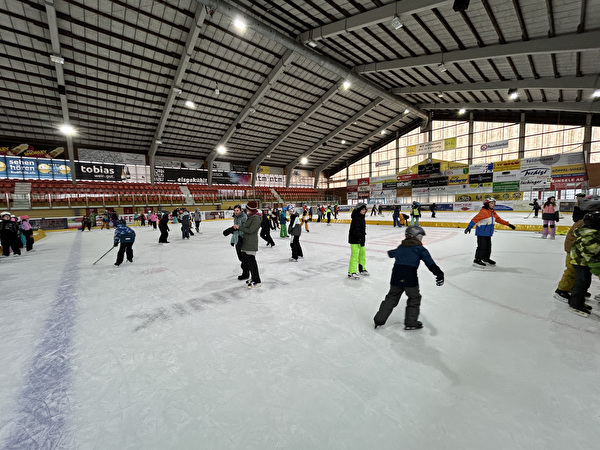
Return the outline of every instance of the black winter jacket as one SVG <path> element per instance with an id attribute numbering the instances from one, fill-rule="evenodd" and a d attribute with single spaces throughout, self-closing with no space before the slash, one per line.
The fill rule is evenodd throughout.
<path id="1" fill-rule="evenodd" d="M 365 215 L 360 213 L 361 209 L 367 209 L 366 208 L 357 208 L 352 212 L 351 217 L 351 222 L 349 232 L 348 243 L 353 244 L 359 244 L 363 246 L 365 245 L 366 227 L 365 219 Z"/>

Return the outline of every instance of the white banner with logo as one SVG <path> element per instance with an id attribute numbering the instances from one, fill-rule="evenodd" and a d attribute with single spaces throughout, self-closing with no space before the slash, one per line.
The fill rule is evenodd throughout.
<path id="1" fill-rule="evenodd" d="M 509 140 L 504 140 L 500 141 L 497 141 L 489 143 L 483 144 L 480 147 L 480 151 L 489 151 L 503 149 L 503 148 L 507 148 L 509 144 Z"/>

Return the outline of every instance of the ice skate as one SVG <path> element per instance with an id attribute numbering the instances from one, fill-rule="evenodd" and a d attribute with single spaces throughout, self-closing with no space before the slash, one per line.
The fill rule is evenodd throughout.
<path id="1" fill-rule="evenodd" d="M 405 325 L 405 330 L 415 330 L 423 328 L 423 326 L 421 322 L 419 321 L 417 321 L 416 324 L 412 325 Z"/>
<path id="2" fill-rule="evenodd" d="M 291 257 L 287 260 L 290 262 L 298 262 L 298 259 L 296 258 Z"/>
<path id="3" fill-rule="evenodd" d="M 261 285 L 261 283 L 252 282 L 248 284 L 248 288 L 251 289 L 259 288 Z"/>
<path id="4" fill-rule="evenodd" d="M 475 259 L 473 262 L 473 266 L 476 268 L 480 269 L 484 269 L 486 266 L 486 264 L 482 261 L 478 259 Z"/>
<path id="5" fill-rule="evenodd" d="M 590 311 L 585 308 L 576 308 L 572 306 L 571 305 L 570 310 L 571 312 L 575 314 L 579 315 L 583 317 L 589 317 L 590 313 Z"/>
<path id="6" fill-rule="evenodd" d="M 370 274 L 366 269 L 364 270 L 363 270 L 359 272 L 360 276 L 370 276 Z"/>
<path id="7" fill-rule="evenodd" d="M 356 273 L 348 273 L 348 278 L 354 280 L 359 280 L 360 278 L 360 276 Z"/>
<path id="8" fill-rule="evenodd" d="M 565 303 L 568 303 L 570 298 L 570 294 L 569 292 L 557 289 L 554 294 L 554 298 Z"/>
<path id="9" fill-rule="evenodd" d="M 493 260 L 489 259 L 485 259 L 484 261 L 483 259 L 483 262 L 488 264 L 491 265 L 496 265 L 496 262 Z"/>

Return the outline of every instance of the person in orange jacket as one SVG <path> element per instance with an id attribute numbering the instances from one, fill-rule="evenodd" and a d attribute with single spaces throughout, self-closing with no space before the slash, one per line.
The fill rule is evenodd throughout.
<path id="1" fill-rule="evenodd" d="M 485 268 L 487 264 L 494 266 L 496 262 L 490 259 L 491 253 L 491 237 L 494 231 L 494 223 L 497 222 L 507 226 L 514 230 L 515 226 L 504 220 L 499 217 L 494 210 L 496 203 L 495 198 L 486 198 L 482 208 L 479 212 L 470 222 L 464 232 L 466 234 L 470 233 L 472 228 L 476 226 L 477 247 L 473 264 L 477 268 Z"/>

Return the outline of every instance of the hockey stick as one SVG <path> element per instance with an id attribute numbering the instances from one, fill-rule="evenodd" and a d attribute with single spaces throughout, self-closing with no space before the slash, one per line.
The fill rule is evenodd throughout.
<path id="1" fill-rule="evenodd" d="M 94 265 L 107 255 L 114 247 L 114 246 L 112 247 L 104 254 L 97 260 L 92 264 Z"/>
<path id="2" fill-rule="evenodd" d="M 534 210 L 530 211 L 530 213 L 525 217 L 523 218 L 528 219 L 531 214 L 533 211 Z"/>

